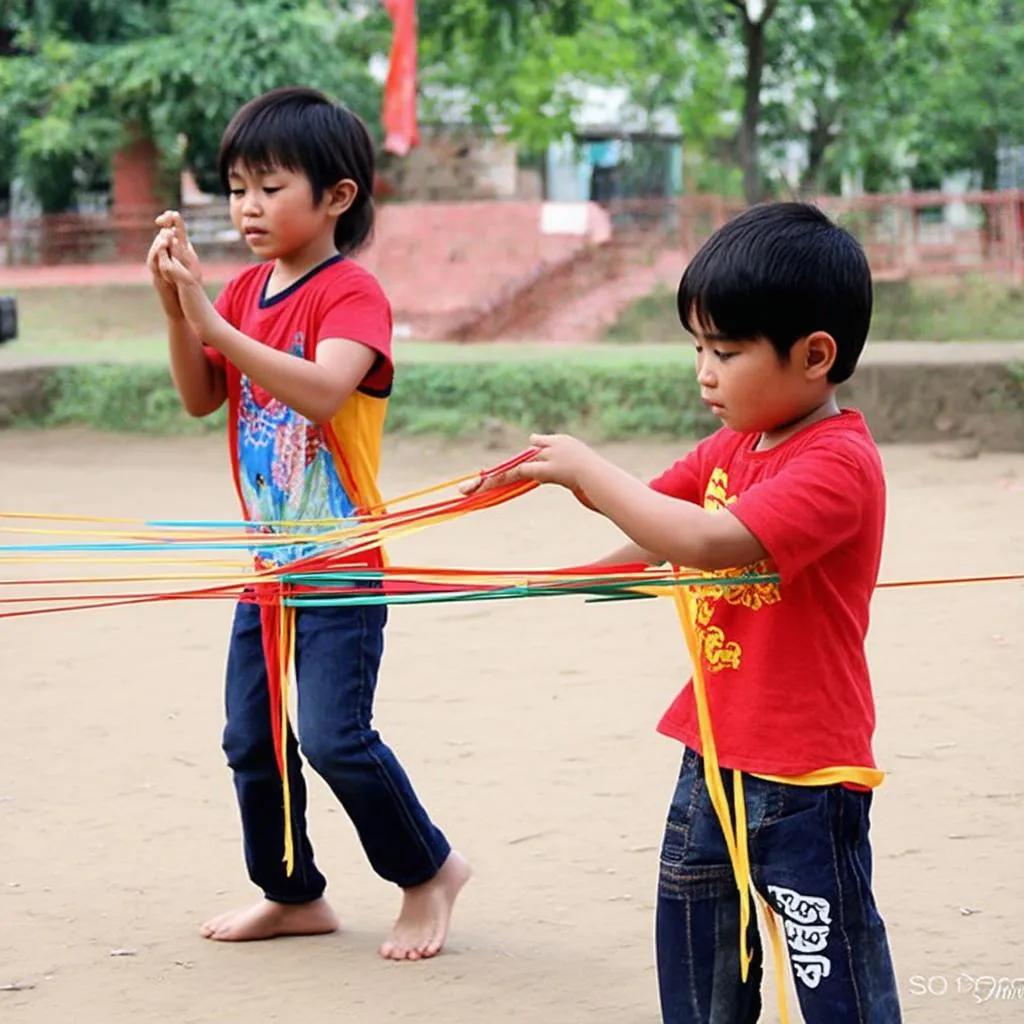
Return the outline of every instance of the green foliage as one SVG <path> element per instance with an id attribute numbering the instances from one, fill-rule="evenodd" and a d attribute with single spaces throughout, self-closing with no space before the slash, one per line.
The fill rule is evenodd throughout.
<path id="1" fill-rule="evenodd" d="M 356 18 L 344 3 L 325 0 L 173 0 L 167 4 L 144 0 L 54 0 L 44 18 L 17 21 L 19 55 L 0 59 L 0 139 L 0 182 L 21 173 L 49 210 L 65 209 L 84 170 L 102 178 L 110 155 L 136 131 L 155 140 L 171 166 L 182 159 L 181 138 L 187 138 L 189 159 L 202 183 L 208 185 L 221 132 L 237 108 L 258 93 L 281 85 L 304 84 L 319 88 L 351 105 L 376 130 L 381 92 L 368 73 L 368 59 L 380 46 L 384 17 Z"/>
<path id="2" fill-rule="evenodd" d="M 433 85 L 460 87 L 471 95 L 474 120 L 507 125 L 514 136 L 536 147 L 567 132 L 579 98 L 574 82 L 625 86 L 635 110 L 675 109 L 691 159 L 691 184 L 728 193 L 736 192 L 735 164 L 758 159 L 758 144 L 781 153 L 787 143 L 806 139 L 812 156 L 802 180 L 771 183 L 779 190 L 808 188 L 862 160 L 862 150 L 876 146 L 898 152 L 908 127 L 896 123 L 906 99 L 905 38 L 912 29 L 917 6 L 946 0 L 741 0 L 579 0 L 554 4 L 528 0 L 426 0 L 421 5 L 425 75 Z M 757 178 L 756 168 L 746 175 L 748 197 Z"/>
<path id="3" fill-rule="evenodd" d="M 923 281 L 918 283 L 895 283 L 876 285 L 875 311 L 872 329 L 873 339 L 915 340 L 924 337 L 937 341 L 976 340 L 1018 341 L 1024 339 L 1024 290 L 1011 288 L 989 278 L 974 277 L 960 280 L 954 284 Z"/>
<path id="4" fill-rule="evenodd" d="M 533 149 L 567 132 L 578 100 L 568 80 L 627 86 L 633 104 L 642 111 L 665 105 L 677 111 L 688 147 L 688 186 L 734 195 L 741 184 L 738 164 L 754 161 L 746 176 L 748 199 L 766 190 L 779 194 L 837 189 L 842 174 L 859 175 L 870 190 L 902 188 L 908 172 L 932 183 L 953 170 L 980 170 L 986 187 L 993 187 L 996 146 L 1001 139 L 1024 144 L 1024 0 L 573 0 L 421 0 L 425 77 L 431 84 L 468 90 L 476 122 L 505 125 Z M 764 172 L 771 156 L 775 165 L 794 141 L 806 143 L 808 158 L 794 176 L 770 181 Z"/>
<path id="5" fill-rule="evenodd" d="M 1024 141 L 1024 0 L 419 0 L 422 113 L 427 120 L 457 115 L 483 125 L 506 127 L 528 154 L 569 133 L 586 84 L 625 87 L 633 112 L 674 109 L 686 138 L 687 188 L 756 195 L 835 190 L 844 174 L 859 178 L 870 191 L 904 187 L 908 174 L 916 186 L 933 186 L 954 170 L 976 171 L 984 187 L 994 187 L 998 146 Z M 390 23 L 383 4 L 348 0 L 6 0 L 0 4 L 0 190 L 16 172 L 26 177 L 49 211 L 66 207 L 77 187 L 103 183 L 110 154 L 125 141 L 127 124 L 156 139 L 171 164 L 182 159 L 181 138 L 188 138 L 188 159 L 204 187 L 214 187 L 213 160 L 222 127 L 241 103 L 269 87 L 301 81 L 344 99 L 377 129 L 381 89 L 368 77 L 368 58 L 389 51 Z M 805 142 L 809 159 L 787 176 L 770 180 L 765 168 L 779 164 L 794 142 Z"/>
<path id="6" fill-rule="evenodd" d="M 67 207 L 75 194 L 77 170 L 86 184 L 111 151 L 122 133 L 118 121 L 94 103 L 95 88 L 90 80 L 91 60 L 88 49 L 49 35 L 39 42 L 36 53 L 0 60 L 0 139 L 0 179 L 8 181 L 16 174 L 23 176 L 39 198 L 45 212 L 59 212 Z"/>
<path id="7" fill-rule="evenodd" d="M 1024 406 L 1024 363 L 1011 363 L 1008 368 L 1012 377 L 1016 383 L 1019 389 L 1018 401 Z"/>
<path id="8" fill-rule="evenodd" d="M 768 151 L 779 151 L 789 140 L 804 140 L 808 157 L 798 179 L 776 183 L 786 191 L 817 192 L 830 185 L 835 189 L 843 172 L 860 173 L 869 161 L 876 167 L 874 186 L 886 189 L 898 188 L 907 157 L 906 144 L 915 123 L 907 109 L 914 84 L 915 34 L 920 34 L 919 22 L 936 0 L 811 0 L 805 4 L 782 3 L 769 29 L 770 62 L 765 74 L 763 128 Z"/>
<path id="9" fill-rule="evenodd" d="M 223 427 L 224 412 L 204 420 L 195 420 L 184 413 L 167 369 L 163 366 L 138 364 L 110 365 L 96 364 L 55 368 L 45 400 L 45 408 L 39 426 L 85 425 L 101 430 L 116 432 L 135 430 L 146 433 L 197 433 Z"/>
<path id="10" fill-rule="evenodd" d="M 468 118 L 475 123 L 503 127 L 530 152 L 572 132 L 574 112 L 580 107 L 582 87 L 591 84 L 626 86 L 633 109 L 642 113 L 664 106 L 677 109 L 688 90 L 688 67 L 692 59 L 684 41 L 692 36 L 684 27 L 664 24 L 674 4 L 664 0 L 434 0 L 421 0 L 419 7 L 423 80 L 441 99 L 434 105 L 426 101 L 427 118 L 442 117 L 465 97 Z"/>
<path id="11" fill-rule="evenodd" d="M 254 96 L 277 86 L 307 84 L 343 100 L 375 128 L 379 121 L 380 92 L 367 70 L 373 36 L 365 26 L 339 16 L 338 11 L 325 3 L 270 0 L 211 3 L 206 0 L 172 0 L 170 32 L 111 50 L 96 73 L 106 81 L 118 82 L 115 101 L 123 118 L 137 123 L 168 153 L 175 152 L 178 136 L 188 136 L 188 162 L 205 186 L 216 189 L 215 160 L 222 130 L 239 107 Z"/>
<path id="12" fill-rule="evenodd" d="M 995 188 L 998 146 L 1002 141 L 1024 145 L 1024 0 L 933 0 L 922 14 L 911 66 L 910 109 L 916 120 L 913 142 L 919 181 L 934 181 L 950 169 L 978 172 L 982 188 Z"/>
<path id="13" fill-rule="evenodd" d="M 581 430 L 602 439 L 651 436 L 691 437 L 715 426 L 700 401 L 689 359 L 676 362 L 633 360 L 589 364 L 542 361 L 511 363 L 408 363 L 400 365 L 387 425 L 391 433 L 472 435 L 497 421 L 527 431 Z M 45 411 L 35 422 L 40 426 L 81 425 L 107 431 L 176 434 L 205 432 L 224 429 L 224 410 L 206 420 L 196 421 L 183 412 L 165 367 L 141 364 L 99 365 L 82 364 L 55 369 L 45 400 Z"/>

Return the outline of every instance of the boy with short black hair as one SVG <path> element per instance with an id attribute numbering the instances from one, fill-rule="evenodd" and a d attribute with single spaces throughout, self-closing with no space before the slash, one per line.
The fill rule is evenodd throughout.
<path id="1" fill-rule="evenodd" d="M 524 479 L 562 484 L 621 528 L 631 542 L 596 565 L 667 563 L 703 571 L 710 579 L 688 593 L 697 659 L 694 676 L 663 717 L 658 729 L 686 745 L 662 847 L 656 934 L 661 1005 L 665 1024 L 748 1024 L 760 1016 L 762 955 L 755 917 L 744 930 L 751 885 L 768 908 L 769 925 L 779 916 L 804 1020 L 811 1024 L 896 1024 L 901 1016 L 886 932 L 871 890 L 872 858 L 868 835 L 871 789 L 881 781 L 871 750 L 876 715 L 864 644 L 882 551 L 886 495 L 881 457 L 860 413 L 838 407 L 835 386 L 852 375 L 866 340 L 872 308 L 871 274 L 861 246 L 817 209 L 804 204 L 780 203 L 753 208 L 728 223 L 703 246 L 683 274 L 678 293 L 678 316 L 695 341 L 700 394 L 724 425 L 648 486 L 569 436 L 537 436 L 537 457 L 488 485 Z M 749 966 L 736 953 L 751 945 Z M 738 574 L 754 581 L 729 585 Z"/>
<path id="2" fill-rule="evenodd" d="M 218 163 L 233 222 L 261 263 L 242 271 L 211 304 L 202 287 L 199 264 L 178 212 L 163 213 L 147 262 L 167 317 L 172 373 L 184 406 L 194 416 L 207 416 L 228 400 L 232 471 L 245 518 L 260 531 L 252 538 L 260 566 L 280 566 L 321 549 L 307 537 L 380 502 L 377 480 L 383 428 L 393 372 L 391 307 L 374 275 L 347 258 L 367 241 L 373 226 L 374 149 L 365 127 L 354 114 L 312 89 L 288 88 L 265 94 L 243 107 L 225 130 Z M 301 607 L 295 619 L 299 741 L 305 758 L 327 783 L 350 816 L 374 870 L 405 892 L 400 917 L 380 953 L 389 959 L 416 960 L 436 955 L 446 939 L 453 904 L 471 870 L 429 818 L 402 767 L 371 724 L 387 609 L 379 606 Z M 251 597 L 237 606 L 228 657 L 224 746 L 239 800 L 249 875 L 265 896 L 256 906 L 216 917 L 201 928 L 208 939 L 235 941 L 334 931 L 339 921 L 323 897 L 326 882 L 316 866 L 305 828 L 305 791 L 295 736 L 285 736 L 295 856 L 291 874 L 284 863 L 283 787 L 276 756 L 264 643 L 269 627 Z M 306 540 L 275 546 L 261 539 L 304 520 Z M 380 551 L 358 556 L 361 563 L 380 566 Z"/>

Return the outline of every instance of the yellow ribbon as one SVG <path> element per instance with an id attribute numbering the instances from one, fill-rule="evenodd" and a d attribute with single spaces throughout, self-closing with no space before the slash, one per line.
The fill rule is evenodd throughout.
<path id="1" fill-rule="evenodd" d="M 747 937 L 750 915 L 752 886 L 742 773 L 733 769 L 733 794 L 736 819 L 732 821 L 719 766 L 708 704 L 700 642 L 689 586 L 681 584 L 671 588 L 693 668 L 693 686 L 704 765 L 704 778 L 711 802 L 722 828 L 740 899 L 740 955 L 741 981 L 746 982 L 752 957 L 748 950 Z M 797 776 L 781 776 L 749 772 L 754 777 L 786 785 L 821 786 L 850 783 L 873 789 L 882 783 L 885 774 L 877 769 L 858 766 L 830 766 Z M 789 1017 L 785 994 L 785 947 L 773 909 L 767 901 L 759 895 L 773 952 L 781 1024 L 788 1024 Z M 683 575 L 679 567 L 672 567 L 677 580 Z"/>
<path id="2" fill-rule="evenodd" d="M 282 765 L 282 781 L 284 820 L 284 858 L 287 876 L 291 876 L 294 869 L 294 845 L 288 760 L 288 747 L 290 678 L 295 659 L 295 608 L 282 602 L 280 608 L 279 664 L 280 692 L 280 714 Z"/>

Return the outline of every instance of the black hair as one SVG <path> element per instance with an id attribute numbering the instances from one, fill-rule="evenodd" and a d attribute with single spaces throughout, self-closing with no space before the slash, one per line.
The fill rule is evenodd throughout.
<path id="1" fill-rule="evenodd" d="M 371 238 L 374 222 L 373 189 L 375 166 L 373 142 L 363 122 L 343 105 L 334 103 L 319 91 L 301 87 L 287 87 L 268 92 L 250 101 L 236 113 L 223 134 L 218 155 L 218 171 L 225 194 L 229 191 L 229 174 L 238 163 L 254 170 L 281 169 L 304 174 L 311 184 L 314 203 L 319 203 L 326 191 L 345 178 L 357 184 L 357 193 L 351 206 L 338 218 L 333 241 L 340 252 L 347 255 L 361 248 Z"/>
<path id="2" fill-rule="evenodd" d="M 784 202 L 757 205 L 734 218 L 707 240 L 684 271 L 677 294 L 678 315 L 684 327 L 693 334 L 693 324 L 731 340 L 767 339 L 784 361 L 796 342 L 816 331 L 828 332 L 836 341 L 837 357 L 828 375 L 829 383 L 840 384 L 852 375 L 865 344 L 872 313 L 872 280 L 867 258 L 858 242 L 817 208 L 806 203 Z"/>

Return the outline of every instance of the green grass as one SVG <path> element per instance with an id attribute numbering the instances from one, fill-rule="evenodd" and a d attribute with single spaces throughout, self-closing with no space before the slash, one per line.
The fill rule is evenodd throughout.
<path id="1" fill-rule="evenodd" d="M 689 366 L 693 358 L 687 345 L 645 344 L 618 346 L 590 344 L 566 346 L 546 343 L 484 343 L 471 345 L 441 342 L 400 341 L 395 343 L 395 359 L 398 364 L 515 364 L 545 362 L 573 365 L 624 366 L 639 362 L 658 365 L 685 360 Z M 20 339 L 0 349 L 0 367 L 6 354 L 28 363 L 33 360 L 102 363 L 166 363 L 166 338 L 161 334 L 122 340 L 104 340 L 85 343 L 68 340 L 40 341 Z M 685 338 L 674 339 L 683 344 Z"/>
<path id="2" fill-rule="evenodd" d="M 504 424 L 516 430 L 572 430 L 594 439 L 698 436 L 715 425 L 700 401 L 694 379 L 691 348 L 675 321 L 672 295 L 666 291 L 637 301 L 609 334 L 626 344 L 559 345 L 539 343 L 453 344 L 398 339 L 395 344 L 399 373 L 388 419 L 388 431 L 409 434 L 475 435 Z M 162 313 L 149 289 L 138 285 L 21 292 L 21 337 L 0 350 L 0 362 L 67 361 L 50 376 L 22 422 L 39 426 L 82 425 L 110 431 L 191 434 L 223 429 L 224 411 L 201 422 L 185 416 L 169 376 Z M 1021 295 L 981 283 L 975 290 L 880 289 L 876 332 L 907 338 L 909 331 L 892 326 L 912 323 L 921 338 L 1024 336 L 1008 326 L 1024 320 Z M 987 332 L 958 334 L 985 307 Z M 950 295 L 962 305 L 951 309 Z"/>
<path id="3" fill-rule="evenodd" d="M 396 362 L 415 364 L 493 364 L 512 365 L 545 362 L 581 367 L 613 368 L 618 367 L 684 364 L 688 372 L 692 372 L 692 349 L 684 337 L 677 337 L 678 346 L 655 343 L 620 346 L 589 344 L 563 345 L 543 342 L 462 344 L 439 342 L 416 342 L 396 343 Z"/>
<path id="4" fill-rule="evenodd" d="M 164 335 L 164 318 L 157 299 L 151 287 L 135 285 L 93 286 L 73 288 L 32 288 L 13 292 L 18 304 L 21 338 L 28 344 L 45 348 L 99 343 L 134 342 L 138 339 L 159 339 Z"/>
<path id="5" fill-rule="evenodd" d="M 166 362 L 166 336 L 162 312 L 150 288 L 136 285 L 96 286 L 71 289 L 28 289 L 13 293 L 18 301 L 20 327 L 18 339 L 0 350 L 0 361 L 7 353 L 27 362 L 33 359 L 123 363 L 127 362 L 160 363 Z M 663 345 L 633 346 L 621 352 L 609 346 L 552 345 L 543 343 L 512 343 L 458 344 L 398 339 L 395 343 L 396 360 L 401 363 L 519 363 L 548 360 L 577 364 L 597 361 L 602 365 L 620 365 L 641 358 L 657 361 L 674 359 L 679 354 Z"/>
<path id="6" fill-rule="evenodd" d="M 166 359 L 163 317 L 155 296 L 148 286 L 124 285 L 69 288 L 27 289 L 14 293 L 19 305 L 20 339 L 6 349 L 24 359 L 82 360 L 110 362 L 157 362 Z M 872 340 L 1024 340 L 1024 291 L 989 279 L 967 279 L 956 282 L 927 281 L 877 285 Z M 395 345 L 398 362 L 530 362 L 538 359 L 577 363 L 618 359 L 610 345 L 592 346 L 506 343 L 463 345 L 398 340 Z M 607 332 L 606 340 L 623 343 L 647 360 L 674 359 L 673 348 L 663 351 L 665 341 L 685 342 L 676 318 L 674 293 L 665 288 L 633 302 Z"/>
<path id="7" fill-rule="evenodd" d="M 871 334 L 872 341 L 1024 341 L 1024 290 L 987 278 L 966 278 L 960 281 L 921 281 L 910 283 L 884 283 L 876 285 Z M 607 331 L 606 340 L 621 343 L 657 343 L 680 338 L 674 291 L 662 289 L 633 302 Z"/>

